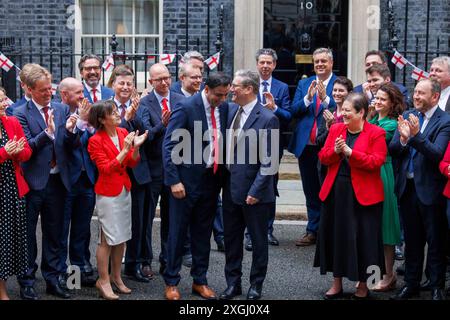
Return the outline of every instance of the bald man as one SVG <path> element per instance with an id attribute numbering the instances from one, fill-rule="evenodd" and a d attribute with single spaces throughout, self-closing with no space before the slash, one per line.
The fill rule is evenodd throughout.
<path id="1" fill-rule="evenodd" d="M 142 97 L 138 111 L 144 124 L 145 128 L 149 133 L 148 160 L 152 179 L 151 184 L 151 214 L 150 221 L 153 221 L 158 200 L 160 197 L 161 235 L 161 252 L 159 256 L 160 266 L 160 273 L 162 273 L 167 263 L 166 252 L 166 248 L 169 225 L 168 201 L 169 189 L 163 184 L 164 178 L 162 160 L 162 143 L 171 112 L 178 102 L 184 99 L 182 95 L 169 91 L 172 81 L 170 73 L 165 65 L 158 63 L 151 66 L 149 70 L 149 83 L 154 88 L 152 92 L 143 98 Z M 148 223 L 147 240 L 148 255 L 147 260 L 143 266 L 143 271 L 145 272 L 146 266 L 150 266 L 152 254 L 151 253 L 151 237 L 152 223 Z"/>
<path id="2" fill-rule="evenodd" d="M 63 103 L 69 106 L 70 113 L 76 115 L 78 119 L 74 132 L 77 136 L 76 142 L 70 151 L 70 157 L 68 163 L 70 176 L 71 190 L 67 195 L 65 199 L 64 222 L 61 238 L 60 272 L 65 275 L 67 271 L 67 255 L 71 265 L 79 266 L 81 273 L 81 285 L 86 286 L 93 287 L 95 283 L 92 266 L 90 262 L 90 253 L 89 249 L 90 237 L 90 223 L 95 204 L 94 186 L 97 174 L 96 169 L 89 156 L 87 149 L 88 140 L 94 132 L 94 129 L 87 124 L 87 117 L 90 107 L 88 100 L 84 97 L 83 92 L 84 88 L 82 83 L 77 79 L 68 77 L 62 80 L 59 86 L 60 95 Z M 68 238 L 70 230 L 70 240 Z"/>

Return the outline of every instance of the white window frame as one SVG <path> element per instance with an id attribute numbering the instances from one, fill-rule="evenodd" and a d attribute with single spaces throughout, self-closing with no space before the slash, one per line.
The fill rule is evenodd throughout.
<path id="1" fill-rule="evenodd" d="M 158 43 L 157 54 L 161 54 L 163 51 L 163 12 L 164 0 L 159 0 L 158 6 L 159 13 L 158 26 L 159 34 L 135 34 L 135 1 L 132 2 L 132 33 L 120 35 L 116 34 L 117 40 L 121 46 L 121 38 L 132 38 L 132 51 L 129 53 L 135 53 L 136 39 L 141 38 L 153 38 L 158 39 Z M 77 55 L 75 56 L 76 74 L 77 78 L 81 79 L 78 68 L 78 63 L 81 58 L 80 54 L 81 52 L 81 38 L 97 38 L 108 39 L 108 45 L 105 46 L 105 55 L 110 54 L 110 47 L 109 42 L 111 41 L 112 35 L 108 34 L 82 34 L 82 21 L 81 15 L 75 15 L 76 19 L 80 19 L 81 21 L 75 21 L 75 25 L 79 26 L 81 27 L 75 29 L 74 51 Z M 138 89 L 145 86 L 144 80 L 146 71 L 141 71 L 136 73 L 137 79 Z M 106 11 L 105 15 L 106 23 L 105 30 L 109 31 L 109 1 L 107 0 L 105 9 Z M 75 6 L 81 11 L 80 0 L 75 0 Z M 111 72 L 105 72 L 105 84 L 109 78 Z M 137 53 L 143 53 L 142 51 Z"/>

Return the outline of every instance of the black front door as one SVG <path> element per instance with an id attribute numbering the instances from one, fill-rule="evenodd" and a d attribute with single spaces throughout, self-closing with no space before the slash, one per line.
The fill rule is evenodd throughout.
<path id="1" fill-rule="evenodd" d="M 305 63 L 314 50 L 320 47 L 325 47 L 333 49 L 334 63 L 334 72 L 339 75 L 346 75 L 347 71 L 348 15 L 348 0 L 264 0 L 264 47 L 272 48 L 278 52 L 278 64 L 273 76 L 286 83 L 290 86 L 292 99 L 298 81 L 305 76 L 310 76 L 314 74 L 312 64 Z"/>

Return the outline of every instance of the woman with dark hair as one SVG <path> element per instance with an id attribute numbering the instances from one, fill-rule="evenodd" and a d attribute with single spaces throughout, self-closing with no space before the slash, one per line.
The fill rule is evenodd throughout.
<path id="1" fill-rule="evenodd" d="M 126 170 L 130 167 L 136 166 L 139 160 L 139 148 L 147 138 L 148 131 L 139 136 L 139 131 L 128 133 L 126 129 L 120 128 L 121 118 L 116 106 L 112 100 L 105 100 L 93 104 L 89 114 L 89 123 L 98 130 L 89 140 L 88 149 L 91 158 L 98 168 L 99 176 L 95 186 L 97 212 L 100 229 L 100 237 L 96 255 L 99 276 L 96 285 L 100 295 L 104 298 L 110 300 L 115 300 L 119 298 L 112 290 L 111 283 L 115 285 L 120 293 L 128 294 L 132 291 L 125 286 L 121 277 L 121 264 L 126 242 L 131 238 L 131 182 Z M 108 272 L 108 264 L 111 255 L 111 276 Z"/>
<path id="2" fill-rule="evenodd" d="M 28 144 L 21 126 L 18 120 L 14 117 L 6 116 L 7 98 L 5 90 L 0 86 L 0 300 L 9 300 L 6 287 L 6 280 L 10 277 L 16 275 L 23 275 L 27 270 L 27 232 L 25 195 L 29 190 L 28 186 L 22 174 L 20 163 L 26 161 L 31 157 L 32 151 Z"/>
<path id="3" fill-rule="evenodd" d="M 352 92 L 353 88 L 353 84 L 351 80 L 343 76 L 339 76 L 334 82 L 332 95 L 334 100 L 336 104 L 336 110 L 331 110 L 325 109 L 323 113 L 324 121 L 321 122 L 318 129 L 318 135 L 316 141 L 319 148 L 323 147 L 328 134 L 329 129 L 333 123 L 343 123 L 342 110 L 342 106 L 344 102 L 348 95 Z"/>
<path id="4" fill-rule="evenodd" d="M 366 279 L 375 271 L 371 268 L 378 268 L 379 274 L 384 274 L 385 270 L 381 226 L 382 219 L 383 185 L 380 174 L 380 168 L 384 164 L 387 152 L 384 130 L 367 122 L 368 102 L 364 95 L 351 93 L 347 98 L 342 107 L 343 123 L 338 123 L 331 126 L 325 145 L 319 153 L 319 158 L 322 164 L 328 166 L 328 172 L 318 197 L 323 201 L 314 266 L 319 267 L 322 275 L 332 271 L 334 278 L 333 285 L 325 295 L 325 299 L 334 299 L 342 297 L 343 293 L 342 281 L 343 276 L 358 283 L 356 291 L 352 297 L 356 299 L 366 299 L 369 295 Z"/>
<path id="5" fill-rule="evenodd" d="M 383 278 L 372 290 L 379 292 L 394 290 L 396 286 L 396 276 L 393 269 L 395 260 L 395 246 L 401 243 L 400 225 L 397 200 L 394 190 L 395 182 L 391 156 L 388 154 L 385 162 L 381 169 L 381 177 L 383 181 L 384 193 L 382 227 L 386 272 Z M 403 95 L 395 85 L 389 82 L 381 86 L 376 93 L 374 101 L 374 111 L 373 118 L 368 122 L 380 127 L 386 131 L 386 144 L 388 146 L 397 128 L 397 118 L 406 108 Z"/>

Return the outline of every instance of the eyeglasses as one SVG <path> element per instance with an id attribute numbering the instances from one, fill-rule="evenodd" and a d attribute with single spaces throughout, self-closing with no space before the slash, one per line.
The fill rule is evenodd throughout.
<path id="1" fill-rule="evenodd" d="M 201 76 L 189 76 L 190 79 L 195 80 L 202 80 L 203 77 Z"/>
<path id="2" fill-rule="evenodd" d="M 100 70 L 100 66 L 91 66 L 87 67 L 83 67 L 83 70 L 89 71 L 92 70 L 96 71 Z"/>
<path id="3" fill-rule="evenodd" d="M 233 84 L 232 82 L 231 86 L 232 88 L 241 87 L 246 87 L 244 85 L 240 84 Z"/>
<path id="4" fill-rule="evenodd" d="M 169 82 L 171 79 L 171 77 L 161 77 L 163 78 L 153 79 L 151 80 L 158 83 L 164 82 L 162 81 L 166 82 Z"/>

